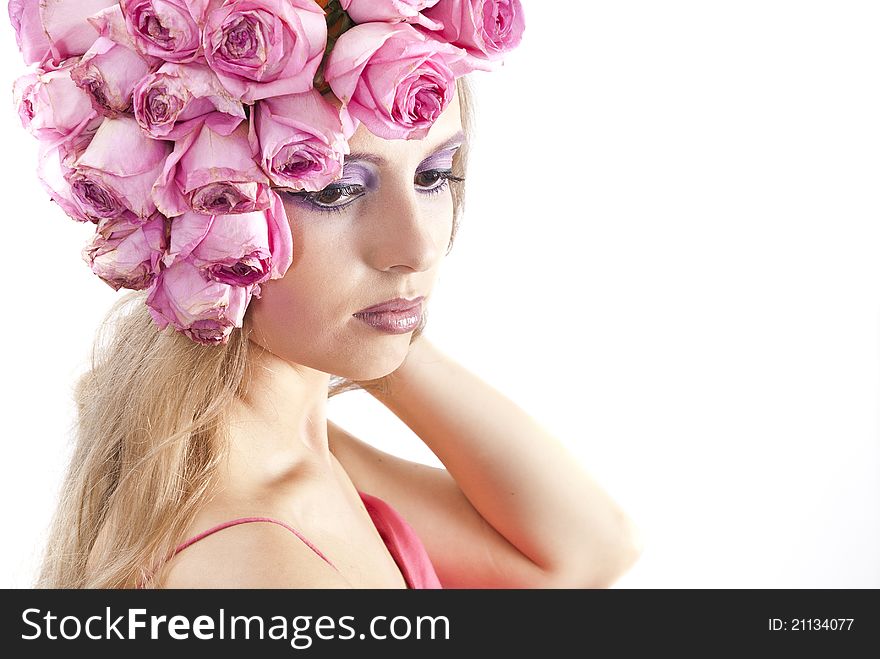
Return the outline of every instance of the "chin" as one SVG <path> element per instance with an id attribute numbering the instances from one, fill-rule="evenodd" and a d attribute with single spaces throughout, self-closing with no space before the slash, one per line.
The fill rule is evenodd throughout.
<path id="1" fill-rule="evenodd" d="M 354 382 L 373 380 L 384 377 L 392 373 L 402 365 L 408 353 L 409 345 L 406 343 L 406 349 L 400 351 L 400 355 L 396 352 L 386 351 L 379 356 L 373 359 L 365 359 L 359 364 L 350 369 L 348 373 L 338 374 Z"/>

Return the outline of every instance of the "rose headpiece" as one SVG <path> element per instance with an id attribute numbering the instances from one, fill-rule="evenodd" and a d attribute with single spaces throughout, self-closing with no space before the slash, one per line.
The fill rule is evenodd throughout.
<path id="1" fill-rule="evenodd" d="M 91 270 L 114 289 L 149 290 L 146 302 L 158 330 L 171 325 L 194 341 L 208 345 L 225 344 L 233 327 L 240 327 L 250 299 L 260 296 L 260 283 L 283 276 L 293 261 L 292 237 L 282 200 L 272 186 L 317 192 L 341 176 L 349 139 L 360 124 L 384 139 L 421 139 L 452 99 L 456 79 L 476 69 L 491 70 L 520 42 L 524 27 L 520 0 L 9 0 L 8 11 L 22 55 L 30 70 L 13 83 L 13 98 L 23 126 L 39 140 L 38 177 L 49 195 L 74 221 L 94 223 L 96 232 L 81 254 Z"/>

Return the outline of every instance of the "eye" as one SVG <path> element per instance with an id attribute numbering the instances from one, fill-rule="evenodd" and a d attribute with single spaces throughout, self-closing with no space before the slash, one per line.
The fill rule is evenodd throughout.
<path id="1" fill-rule="evenodd" d="M 351 196 L 358 192 L 360 186 L 350 185 L 344 186 L 329 186 L 321 190 L 314 193 L 309 197 L 311 201 L 319 205 L 332 206 L 341 201 L 344 201 L 347 196 Z"/>
<path id="2" fill-rule="evenodd" d="M 296 198 L 315 209 L 323 211 L 339 211 L 346 207 L 355 199 L 363 194 L 364 186 L 355 184 L 347 185 L 330 185 L 321 190 L 313 192 L 305 191 L 287 191 L 286 194 Z"/>
<path id="3" fill-rule="evenodd" d="M 447 188 L 450 181 L 457 182 L 465 180 L 460 177 L 453 176 L 451 170 L 447 169 L 432 169 L 419 172 L 415 175 L 414 180 L 415 185 L 421 189 L 423 193 L 430 194 L 438 193 Z"/>

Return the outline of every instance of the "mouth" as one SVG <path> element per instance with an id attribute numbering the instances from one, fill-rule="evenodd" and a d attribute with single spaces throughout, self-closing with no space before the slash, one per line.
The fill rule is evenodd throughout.
<path id="1" fill-rule="evenodd" d="M 352 315 L 376 330 L 391 334 L 403 334 L 415 330 L 420 324 L 422 317 L 422 302 L 424 298 L 421 296 L 411 300 L 400 298 L 370 307 Z"/>
<path id="2" fill-rule="evenodd" d="M 408 311 L 420 306 L 425 296 L 420 296 L 411 299 L 403 298 L 397 298 L 383 302 L 361 310 L 353 314 L 356 316 L 362 314 L 373 313 L 396 312 Z"/>

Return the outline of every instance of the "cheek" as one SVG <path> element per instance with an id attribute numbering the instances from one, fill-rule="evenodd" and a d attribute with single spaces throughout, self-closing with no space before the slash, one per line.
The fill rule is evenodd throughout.
<path id="1" fill-rule="evenodd" d="M 346 287 L 352 280 L 352 275 L 339 270 L 340 264 L 350 261 L 344 255 L 346 247 L 340 242 L 341 236 L 335 236 L 312 225 L 312 219 L 292 223 L 293 245 L 293 263 L 282 279 L 266 281 L 262 288 L 262 297 L 253 299 L 248 309 L 256 340 L 269 350 L 294 361 L 316 351 L 329 349 L 328 344 L 340 321 L 339 301 L 350 297 Z"/>
<path id="2" fill-rule="evenodd" d="M 454 208 L 451 191 L 445 191 L 435 196 L 427 198 L 424 205 L 426 218 L 429 218 L 430 224 L 435 229 L 438 240 L 444 239 L 448 239 L 451 232 L 453 222 Z"/>
<path id="3" fill-rule="evenodd" d="M 294 284 L 293 278 L 288 279 L 288 275 L 292 274 L 290 270 L 281 280 L 271 280 L 262 285 L 262 294 L 260 298 L 252 300 L 248 310 L 255 340 L 265 348 L 280 356 L 291 357 L 290 352 L 298 345 L 302 345 L 300 338 L 309 330 L 304 325 L 309 315 L 302 307 L 302 299 L 298 296 L 300 292 Z"/>

